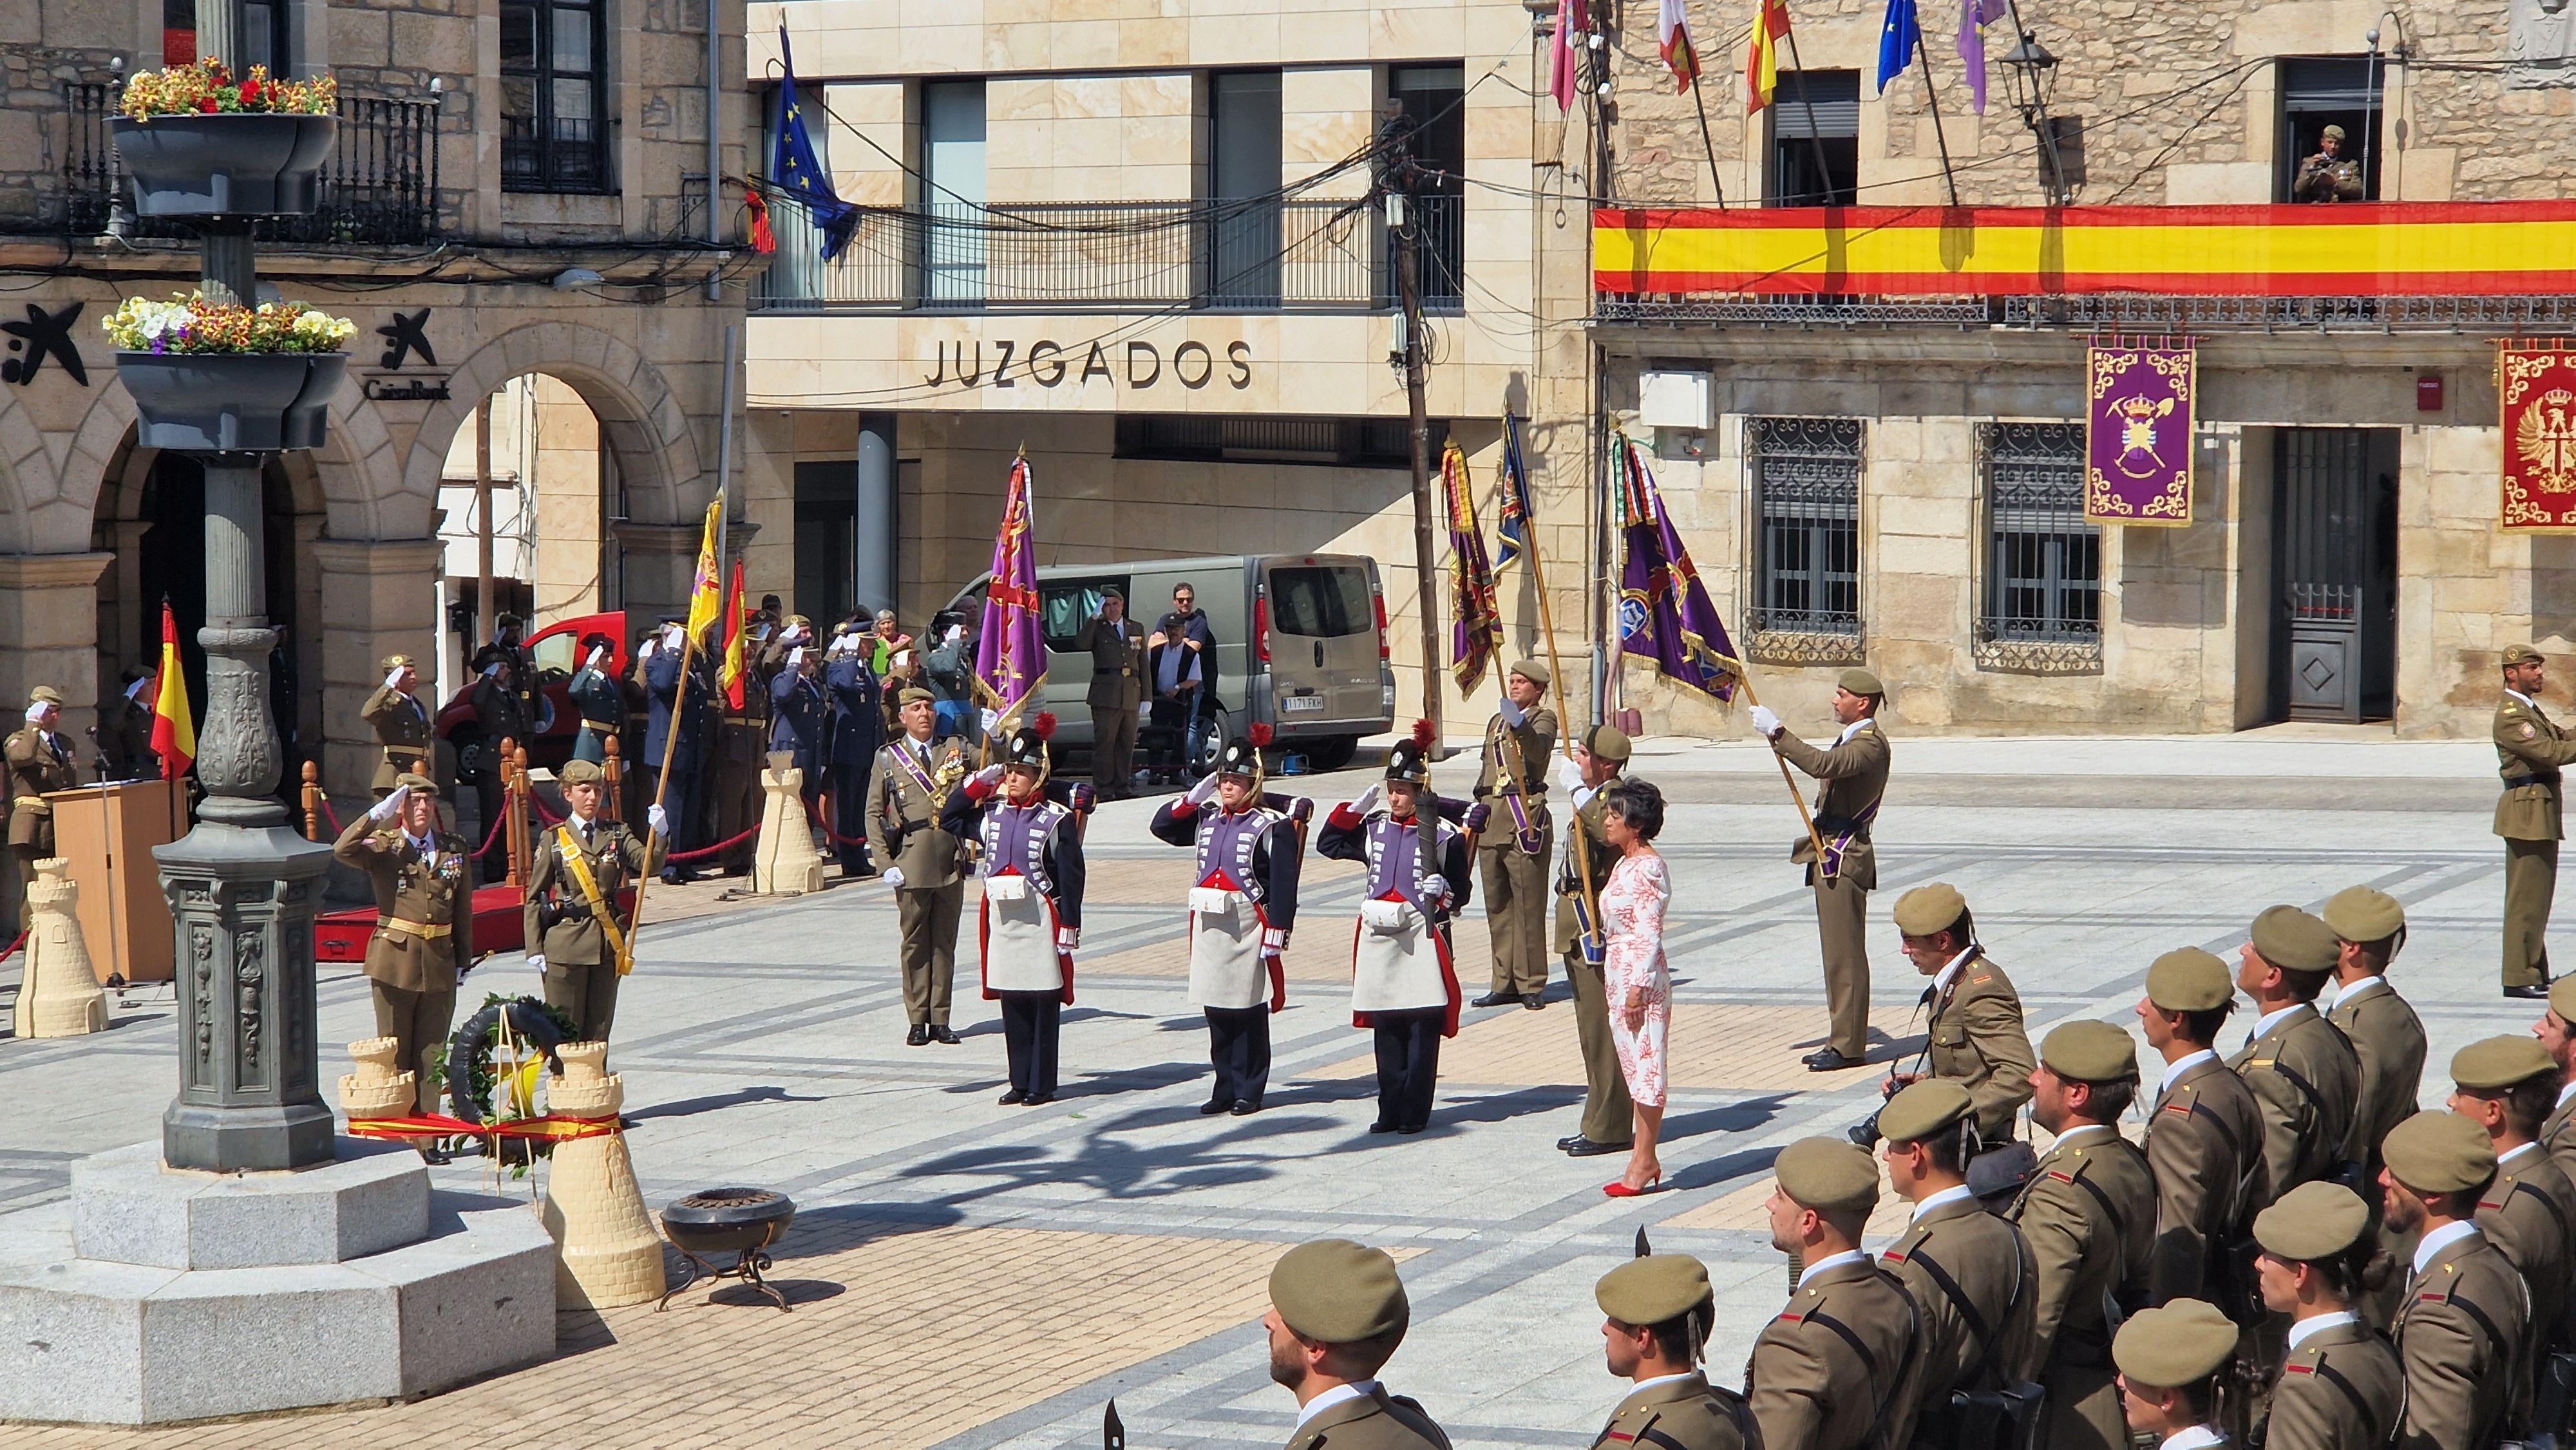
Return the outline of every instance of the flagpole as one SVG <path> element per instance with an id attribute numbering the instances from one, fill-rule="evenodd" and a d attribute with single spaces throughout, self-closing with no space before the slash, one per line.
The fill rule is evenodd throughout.
<path id="1" fill-rule="evenodd" d="M 1573 761 L 1574 736 L 1563 681 L 1563 672 L 1554 637 L 1551 605 L 1545 583 L 1534 512 L 1524 509 L 1522 550 L 1528 559 L 1533 590 L 1537 599 L 1541 635 L 1549 664 L 1552 692 L 1560 722 L 1560 746 L 1568 760 Z M 1589 933 L 1597 937 L 1601 929 L 1600 911 L 1592 877 L 1587 836 L 1580 819 L 1580 806 L 1570 802 L 1569 830 L 1576 864 L 1578 892 L 1585 907 Z M 1514 420 L 1507 407 L 1505 414 L 1505 467 L 1514 455 Z M 1526 498 L 1526 459 L 1523 455 L 1523 487 Z"/>
<path id="2" fill-rule="evenodd" d="M 1703 89 L 1695 77 L 1689 87 L 1697 110 L 1699 130 L 1703 138 L 1704 151 L 1709 164 L 1718 208 L 1723 210 L 1727 206 L 1715 156 L 1710 127 L 1705 108 Z"/>
<path id="3" fill-rule="evenodd" d="M 1794 30 L 1793 26 L 1785 32 L 1793 67 L 1799 77 L 1800 99 L 1808 121 L 1808 133 L 1818 169 L 1818 183 L 1821 190 L 1823 205 L 1836 205 L 1828 158 L 1822 146 L 1822 137 Z M 1763 23 L 1758 16 L 1756 24 Z"/>
<path id="4" fill-rule="evenodd" d="M 1925 76 L 1927 107 L 1934 125 L 1937 143 L 1943 167 L 1950 205 L 1955 208 L 1961 204 L 1931 71 L 1931 66 L 1918 17 L 1915 27 L 1915 48 Z"/>

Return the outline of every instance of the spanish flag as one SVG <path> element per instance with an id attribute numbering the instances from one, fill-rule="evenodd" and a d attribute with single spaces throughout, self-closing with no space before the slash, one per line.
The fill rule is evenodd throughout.
<path id="1" fill-rule="evenodd" d="M 745 680 L 747 676 L 742 602 L 744 595 L 743 562 L 738 556 L 733 563 L 723 616 L 725 631 L 725 643 L 719 681 L 729 709 L 739 712 L 746 708 Z"/>
<path id="2" fill-rule="evenodd" d="M 686 624 L 687 633 L 703 646 L 713 644 L 706 631 L 721 620 L 721 552 L 723 533 L 723 497 L 720 493 L 707 510 L 701 548 L 698 558 Z"/>
<path id="3" fill-rule="evenodd" d="M 163 615 L 163 640 L 158 670 L 151 743 L 159 757 L 164 780 L 184 779 L 194 763 L 197 739 L 187 692 L 174 612 L 165 597 Z"/>
<path id="4" fill-rule="evenodd" d="M 1790 34 L 1791 23 L 1785 0 L 1762 0 L 1753 24 L 1746 66 L 1748 113 L 1757 112 L 1773 102 L 1779 67 L 1779 42 Z"/>

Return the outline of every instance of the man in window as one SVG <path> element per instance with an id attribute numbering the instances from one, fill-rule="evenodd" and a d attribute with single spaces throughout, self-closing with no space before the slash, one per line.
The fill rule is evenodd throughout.
<path id="1" fill-rule="evenodd" d="M 2305 203 L 2327 203 L 2364 200 L 2365 184 L 2358 162 L 2343 155 L 2346 133 L 2340 125 L 2328 125 L 2322 132 L 2318 151 L 2302 161 L 2293 186 L 2293 200 Z"/>

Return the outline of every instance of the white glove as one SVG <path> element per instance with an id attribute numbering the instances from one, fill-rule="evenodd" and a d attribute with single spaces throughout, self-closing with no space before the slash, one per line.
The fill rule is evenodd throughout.
<path id="1" fill-rule="evenodd" d="M 1451 884 L 1445 875 L 1435 874 L 1427 879 L 1424 885 L 1424 892 L 1428 902 L 1434 906 L 1446 905 L 1452 894 Z"/>
<path id="2" fill-rule="evenodd" d="M 961 624 L 951 624 L 943 636 L 943 644 L 952 646 L 958 643 L 963 637 L 963 629 Z"/>
<path id="3" fill-rule="evenodd" d="M 1382 795 L 1382 786 L 1373 782 L 1359 797 L 1350 804 L 1350 808 L 1354 814 L 1365 817 L 1376 807 Z"/>
<path id="4" fill-rule="evenodd" d="M 387 689 L 399 689 L 399 681 L 403 672 L 402 668 L 398 667 L 388 671 L 384 683 Z"/>
<path id="5" fill-rule="evenodd" d="M 526 958 L 528 964 L 531 969 L 541 972 L 545 969 L 545 957 L 540 953 L 529 953 Z"/>
<path id="6" fill-rule="evenodd" d="M 1556 787 L 1570 795 L 1582 786 L 1582 773 L 1570 757 L 1559 754 L 1556 760 L 1552 778 Z"/>
<path id="7" fill-rule="evenodd" d="M 658 803 L 648 805 L 647 814 L 650 833 L 656 836 L 668 836 L 668 818 L 664 807 Z"/>
<path id="8" fill-rule="evenodd" d="M 900 868 L 889 866 L 881 873 L 881 877 L 891 890 L 903 890 L 905 879 Z"/>
<path id="9" fill-rule="evenodd" d="M 1505 693 L 1498 702 L 1498 712 L 1510 728 L 1517 729 L 1523 725 L 1527 717 L 1525 711 Z"/>
<path id="10" fill-rule="evenodd" d="M 407 786 L 399 786 L 367 811 L 370 819 L 380 822 L 397 818 L 412 790 Z"/>
<path id="11" fill-rule="evenodd" d="M 800 667 L 803 661 L 806 651 L 804 646 L 800 645 L 790 649 L 787 656 L 787 666 L 792 669 Z"/>
<path id="12" fill-rule="evenodd" d="M 639 663 L 646 661 L 652 658 L 659 646 L 659 638 L 646 639 L 638 648 L 636 658 Z"/>
<path id="13" fill-rule="evenodd" d="M 993 709 L 987 708 L 980 711 L 980 724 L 984 733 L 991 734 L 999 723 L 999 713 Z"/>
<path id="14" fill-rule="evenodd" d="M 972 778 L 976 782 L 988 790 L 999 783 L 1005 768 L 999 764 L 991 764 L 984 767 L 976 772 Z"/>
<path id="15" fill-rule="evenodd" d="M 845 632 L 836 635 L 829 645 L 828 652 L 835 654 L 857 649 L 859 636 Z"/>
<path id="16" fill-rule="evenodd" d="M 1062 953 L 1069 953 L 1077 949 L 1079 945 L 1080 933 L 1078 928 L 1068 927 L 1059 927 L 1056 934 L 1056 943 L 1058 951 Z"/>
<path id="17" fill-rule="evenodd" d="M 1779 717 L 1766 706 L 1756 705 L 1751 712 L 1751 721 L 1757 732 L 1767 737 L 1777 733 L 1782 727 Z"/>
<path id="18" fill-rule="evenodd" d="M 685 636 L 685 631 L 680 624 L 670 624 L 663 629 L 661 639 L 664 648 L 676 651 L 681 649 Z"/>
<path id="19" fill-rule="evenodd" d="M 484 677 L 497 679 L 501 669 L 501 663 L 497 660 L 487 665 L 480 672 Z"/>
<path id="20" fill-rule="evenodd" d="M 1201 806 L 1214 796 L 1217 790 L 1219 777 L 1212 771 L 1190 788 L 1184 798 L 1193 807 Z"/>
<path id="21" fill-rule="evenodd" d="M 608 651 L 606 646 L 602 645 L 593 648 L 585 662 L 585 669 L 597 670 L 607 656 Z"/>

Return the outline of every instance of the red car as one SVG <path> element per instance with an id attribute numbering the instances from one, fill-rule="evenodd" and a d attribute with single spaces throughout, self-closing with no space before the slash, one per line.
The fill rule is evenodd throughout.
<path id="1" fill-rule="evenodd" d="M 584 657 L 583 641 L 597 635 L 611 647 L 607 667 L 612 678 L 623 680 L 632 658 L 625 611 L 611 611 L 568 618 L 536 632 L 523 646 L 535 669 L 537 696 L 534 738 L 523 742 L 530 765 L 558 769 L 570 759 L 581 717 L 568 695 L 567 685 Z M 441 708 L 434 726 L 438 737 L 453 746 L 460 784 L 478 781 L 487 763 L 487 753 L 499 742 L 487 741 L 472 704 L 472 678 Z"/>

